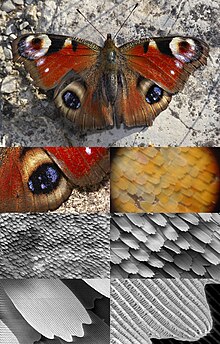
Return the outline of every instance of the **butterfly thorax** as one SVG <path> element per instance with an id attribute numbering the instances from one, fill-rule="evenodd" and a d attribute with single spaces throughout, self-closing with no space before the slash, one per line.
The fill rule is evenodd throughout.
<path id="1" fill-rule="evenodd" d="M 104 64 L 104 69 L 113 70 L 117 69 L 118 67 L 118 62 L 119 50 L 115 45 L 114 41 L 112 39 L 110 34 L 108 34 L 107 37 L 106 42 L 105 40 L 101 55 L 102 59 L 102 63 Z"/>
<path id="2" fill-rule="evenodd" d="M 102 72 L 101 75 L 102 92 L 105 100 L 113 105 L 117 97 L 120 77 L 119 73 L 120 67 L 121 55 L 119 50 L 112 39 L 109 33 L 100 54 L 100 63 Z"/>

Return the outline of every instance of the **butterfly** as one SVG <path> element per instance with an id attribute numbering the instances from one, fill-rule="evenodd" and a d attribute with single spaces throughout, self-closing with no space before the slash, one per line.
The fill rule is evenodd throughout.
<path id="1" fill-rule="evenodd" d="M 123 122 L 126 127 L 131 127 L 151 125 L 156 116 L 162 111 L 166 109 L 173 95 L 182 90 L 189 76 L 199 67 L 206 64 L 209 51 L 208 45 L 198 38 L 177 36 L 149 38 L 132 41 L 119 47 L 116 46 L 110 34 L 108 34 L 103 46 L 101 47 L 89 41 L 80 38 L 40 33 L 38 34 L 26 34 L 14 40 L 12 46 L 14 61 L 23 62 L 26 69 L 30 74 L 36 85 L 45 91 L 54 90 L 54 100 L 55 104 L 65 117 L 74 123 L 75 127 L 82 131 L 109 128 L 115 125 L 119 127 Z"/>
<path id="2" fill-rule="evenodd" d="M 12 147 L 10 148 L 0 148 L 0 212 L 42 212 L 58 208 L 70 195 L 74 186 L 83 187 L 100 183 L 109 171 L 109 153 L 108 149 L 100 147 L 80 147 L 76 148 L 70 147 L 55 147 L 33 148 Z"/>

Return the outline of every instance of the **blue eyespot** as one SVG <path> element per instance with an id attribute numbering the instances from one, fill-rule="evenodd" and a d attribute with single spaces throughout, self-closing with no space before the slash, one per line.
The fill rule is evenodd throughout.
<path id="1" fill-rule="evenodd" d="M 31 191 L 35 194 L 48 194 L 54 190 L 58 185 L 61 177 L 61 173 L 57 166 L 53 164 L 43 164 L 35 170 L 31 176 L 28 182 L 28 186 Z"/>
<path id="2" fill-rule="evenodd" d="M 79 97 L 74 92 L 70 91 L 67 90 L 67 91 L 63 93 L 62 97 L 64 102 L 67 107 L 73 109 L 73 110 L 77 110 L 81 105 L 81 103 Z"/>
<path id="3" fill-rule="evenodd" d="M 157 102 L 159 102 L 163 95 L 163 89 L 156 85 L 152 85 L 149 89 L 146 94 L 146 99 L 145 97 L 146 101 L 150 104 L 153 104 Z"/>

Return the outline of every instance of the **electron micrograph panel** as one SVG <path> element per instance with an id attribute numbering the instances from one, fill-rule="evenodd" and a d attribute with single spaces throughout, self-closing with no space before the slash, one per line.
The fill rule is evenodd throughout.
<path id="1" fill-rule="evenodd" d="M 110 308 L 109 304 L 110 290 L 110 280 L 106 279 L 74 280 L 44 279 L 28 279 L 12 280 L 2 279 L 0 282 L 0 333 L 1 343 L 20 344 L 63 344 L 67 343 L 90 344 L 109 344 L 109 328 Z"/>
<path id="2" fill-rule="evenodd" d="M 109 233 L 110 221 L 108 215 L 86 214 L 77 215 L 71 214 L 2 214 L 0 217 L 0 242 L 1 246 L 0 259 L 0 278 L 31 278 L 36 277 L 85 278 L 109 277 Z"/>
<path id="3" fill-rule="evenodd" d="M 214 297 L 220 294 L 219 284 L 215 284 L 214 280 L 202 279 L 199 280 L 195 279 L 135 279 L 111 279 L 111 344 L 122 343 L 146 343 L 150 344 L 155 343 L 189 343 L 195 342 L 202 343 L 219 343 L 219 334 L 218 330 L 219 318 L 218 311 L 219 303 Z M 205 291 L 207 285 L 207 295 Z M 210 295 L 212 299 L 210 302 Z"/>
<path id="4" fill-rule="evenodd" d="M 189 213 L 185 214 L 181 213 L 177 213 L 157 214 L 158 213 L 142 214 L 128 213 L 126 214 L 112 214 L 110 235 L 111 241 L 111 277 L 124 278 L 213 278 L 220 281 L 220 213 Z"/>

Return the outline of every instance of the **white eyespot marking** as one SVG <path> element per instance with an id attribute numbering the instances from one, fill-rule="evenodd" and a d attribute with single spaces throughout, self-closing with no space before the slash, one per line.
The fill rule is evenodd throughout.
<path id="1" fill-rule="evenodd" d="M 47 68 L 43 71 L 46 73 L 50 72 L 49 71 L 49 68 Z"/>
<path id="2" fill-rule="evenodd" d="M 149 43 L 149 47 L 156 48 L 157 50 L 157 45 L 155 41 L 151 39 Z"/>
<path id="3" fill-rule="evenodd" d="M 44 35 L 39 35 L 33 36 L 35 35 L 30 35 L 24 39 L 19 42 L 18 47 L 18 48 L 20 55 L 26 58 L 33 60 L 38 59 L 46 54 L 49 49 L 51 45 L 51 41 L 47 35 L 43 34 Z"/>
<path id="4" fill-rule="evenodd" d="M 45 58 L 44 57 L 40 58 L 37 62 L 36 60 L 36 64 L 38 67 L 43 65 L 45 62 Z"/>
<path id="5" fill-rule="evenodd" d="M 64 43 L 64 47 L 66 47 L 72 44 L 72 39 L 71 38 L 67 38 Z"/>
<path id="6" fill-rule="evenodd" d="M 88 155 L 91 155 L 91 148 L 90 147 L 86 147 L 85 150 Z"/>
<path id="7" fill-rule="evenodd" d="M 194 40 L 190 38 L 186 38 L 176 37 L 174 38 L 173 38 L 169 45 L 170 48 L 174 56 L 180 61 L 185 63 L 190 62 L 196 58 L 197 56 L 197 48 L 196 44 Z"/>
<path id="8" fill-rule="evenodd" d="M 182 63 L 177 60 L 174 61 L 174 62 L 177 68 L 178 68 L 182 69 L 183 65 Z"/>
<path id="9" fill-rule="evenodd" d="M 170 70 L 170 73 L 173 75 L 175 75 L 175 71 L 174 70 Z"/>

